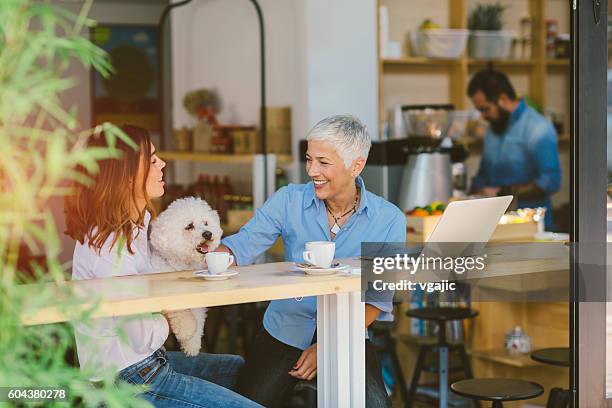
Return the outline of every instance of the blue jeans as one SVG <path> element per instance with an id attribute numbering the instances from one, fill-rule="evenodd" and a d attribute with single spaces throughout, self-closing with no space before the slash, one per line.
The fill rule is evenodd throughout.
<path id="1" fill-rule="evenodd" d="M 220 407 L 234 408 L 251 407 L 261 406 L 232 391 L 239 371 L 244 363 L 242 357 L 238 356 L 201 353 L 194 357 L 188 357 L 180 352 L 166 352 L 160 349 L 149 357 L 120 371 L 118 375 L 119 380 L 134 384 L 146 384 L 149 388 L 141 397 L 157 407 L 188 407 L 192 408 L 201 407 L 211 408 Z"/>

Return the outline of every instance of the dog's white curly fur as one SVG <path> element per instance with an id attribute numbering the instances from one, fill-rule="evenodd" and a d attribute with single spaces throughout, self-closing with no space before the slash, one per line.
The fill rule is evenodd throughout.
<path id="1" fill-rule="evenodd" d="M 220 226 L 220 219 L 218 213 L 210 207 L 206 201 L 195 197 L 188 197 L 175 200 L 151 224 L 150 244 L 152 265 L 155 272 L 196 269 L 201 269 L 206 266 L 205 253 L 209 251 L 213 251 L 219 246 L 221 237 L 223 232 Z M 189 356 L 196 356 L 200 350 L 207 308 L 196 308 L 168 312 L 167 316 L 171 327 L 184 353 Z"/>

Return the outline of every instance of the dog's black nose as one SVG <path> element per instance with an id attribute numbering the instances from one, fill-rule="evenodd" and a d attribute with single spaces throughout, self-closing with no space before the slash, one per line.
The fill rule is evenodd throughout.
<path id="1" fill-rule="evenodd" d="M 211 240 L 213 235 L 210 231 L 205 231 L 202 233 L 202 237 L 207 240 Z"/>

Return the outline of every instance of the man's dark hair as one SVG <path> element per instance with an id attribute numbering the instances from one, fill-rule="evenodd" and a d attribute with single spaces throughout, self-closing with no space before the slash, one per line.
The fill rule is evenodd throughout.
<path id="1" fill-rule="evenodd" d="M 477 72 L 471 79 L 468 86 L 468 93 L 469 97 L 472 97 L 479 91 L 483 92 L 487 100 L 490 102 L 496 103 L 500 98 L 501 94 L 505 94 L 510 100 L 516 100 L 516 93 L 508 77 L 502 72 L 491 69 L 487 69 Z"/>

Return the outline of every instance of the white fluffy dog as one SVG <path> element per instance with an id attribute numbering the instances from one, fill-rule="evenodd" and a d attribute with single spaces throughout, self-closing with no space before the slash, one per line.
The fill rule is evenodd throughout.
<path id="1" fill-rule="evenodd" d="M 218 213 L 210 208 L 207 202 L 199 198 L 189 197 L 175 200 L 152 222 L 150 239 L 153 269 L 158 272 L 179 270 L 202 269 L 205 265 L 205 256 L 209 251 L 213 251 L 219 246 L 221 237 L 223 232 L 220 226 L 220 219 Z M 167 316 L 171 327 L 184 353 L 190 357 L 199 354 L 206 315 L 206 307 L 168 312 Z"/>

